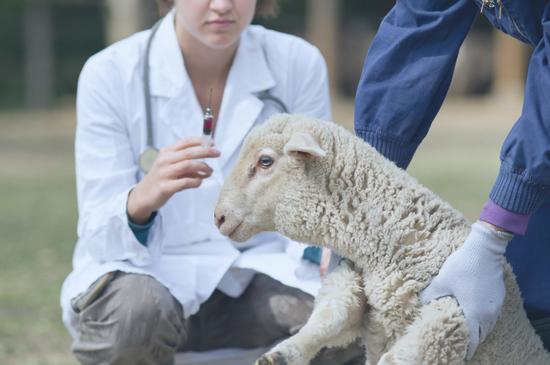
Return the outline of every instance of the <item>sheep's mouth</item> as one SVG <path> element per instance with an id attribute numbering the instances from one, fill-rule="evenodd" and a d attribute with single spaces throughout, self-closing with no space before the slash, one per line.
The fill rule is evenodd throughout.
<path id="1" fill-rule="evenodd" d="M 242 224 L 244 221 L 244 219 L 237 224 L 237 226 L 236 224 L 232 230 L 225 235 L 232 239 L 233 239 L 232 235 L 235 234 L 238 229 Z"/>

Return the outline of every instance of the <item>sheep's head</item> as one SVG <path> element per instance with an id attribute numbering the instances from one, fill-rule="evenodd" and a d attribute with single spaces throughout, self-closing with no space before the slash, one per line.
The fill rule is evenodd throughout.
<path id="1" fill-rule="evenodd" d="M 245 241 L 255 234 L 266 231 L 278 231 L 285 234 L 284 225 L 288 225 L 293 207 L 300 206 L 296 209 L 308 209 L 303 205 L 309 190 L 316 189 L 313 185 L 320 180 L 316 172 L 323 169 L 313 168 L 314 163 L 318 167 L 324 164 L 327 152 L 320 142 L 322 134 L 320 124 L 324 122 L 309 119 L 305 117 L 282 114 L 273 117 L 267 122 L 255 128 L 246 139 L 237 162 L 221 191 L 215 212 L 216 223 L 221 233 L 236 241 Z"/>

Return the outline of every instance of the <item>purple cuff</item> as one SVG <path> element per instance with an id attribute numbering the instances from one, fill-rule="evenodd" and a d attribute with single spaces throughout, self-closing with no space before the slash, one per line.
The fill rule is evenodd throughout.
<path id="1" fill-rule="evenodd" d="M 509 211 L 501 207 L 490 200 L 488 200 L 485 204 L 480 215 L 480 219 L 484 221 L 506 230 L 515 234 L 524 235 L 526 231 L 530 216 L 526 214 L 520 214 Z"/>

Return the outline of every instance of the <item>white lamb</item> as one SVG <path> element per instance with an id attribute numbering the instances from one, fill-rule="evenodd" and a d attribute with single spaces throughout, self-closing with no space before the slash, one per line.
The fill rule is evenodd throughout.
<path id="1" fill-rule="evenodd" d="M 279 115 L 252 131 L 245 141 L 238 163 L 225 183 L 216 210 L 216 219 L 222 233 L 237 241 L 242 241 L 261 231 L 277 231 L 293 239 L 329 248 L 347 259 L 325 279 L 310 319 L 297 334 L 281 343 L 258 360 L 257 364 L 307 364 L 323 346 L 343 346 L 361 336 L 366 349 L 367 364 L 464 364 L 468 341 L 468 330 L 462 313 L 456 301 L 448 296 L 423 305 L 419 302 L 419 294 L 437 273 L 446 258 L 462 244 L 471 226 L 462 215 L 361 140 L 337 125 L 300 116 Z M 468 364 L 499 365 L 549 365 L 550 358 L 530 324 L 523 309 L 519 290 L 510 266 L 505 264 L 506 297 L 501 315 L 493 331 L 479 347 Z"/>

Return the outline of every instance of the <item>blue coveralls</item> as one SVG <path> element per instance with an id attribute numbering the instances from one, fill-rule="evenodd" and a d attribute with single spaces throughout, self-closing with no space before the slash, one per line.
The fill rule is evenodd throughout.
<path id="1" fill-rule="evenodd" d="M 549 349 L 550 345 L 550 78 L 550 0 L 397 0 L 395 5 L 382 22 L 367 56 L 356 97 L 355 120 L 356 133 L 399 166 L 406 168 L 418 146 L 426 134 L 447 93 L 460 47 L 482 5 L 484 15 L 494 26 L 534 48 L 529 66 L 522 114 L 502 145 L 500 171 L 490 195 L 491 201 L 508 211 L 521 214 L 532 214 L 526 235 L 515 237 L 508 247 L 507 256 L 517 276 L 527 312 Z"/>

